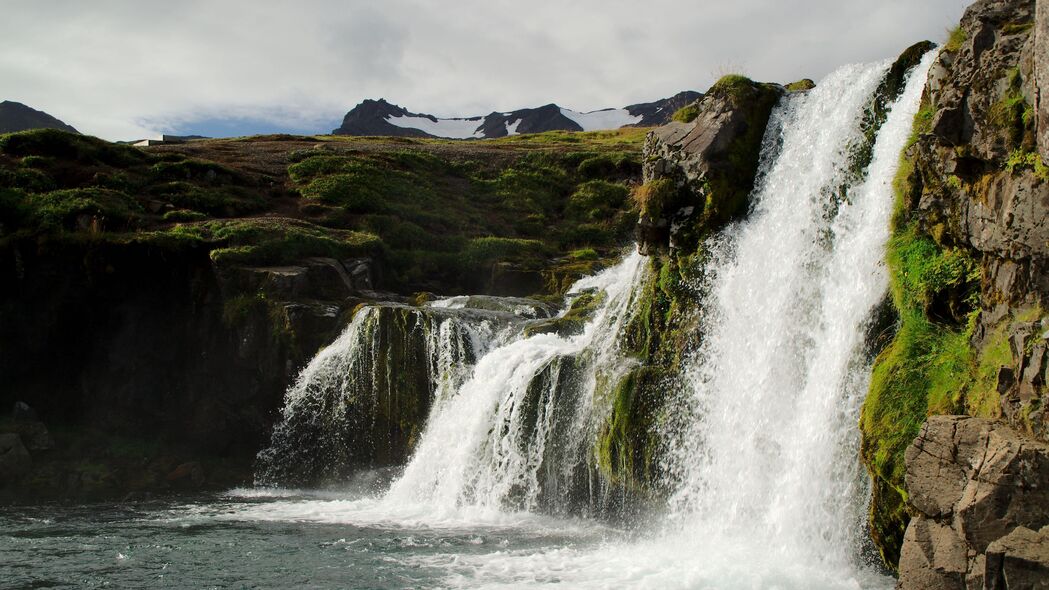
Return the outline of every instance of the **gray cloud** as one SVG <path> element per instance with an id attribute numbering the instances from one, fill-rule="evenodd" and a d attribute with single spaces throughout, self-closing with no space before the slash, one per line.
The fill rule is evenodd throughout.
<path id="1" fill-rule="evenodd" d="M 739 70 L 757 79 L 777 81 L 822 77 L 843 63 L 890 58 L 913 42 L 927 38 L 939 42 L 961 14 L 968 0 L 808 0 L 800 3 L 781 0 L 648 0 L 641 2 L 610 0 L 512 2 L 507 0 L 385 0 L 381 2 L 319 0 L 279 1 L 79 1 L 7 0 L 0 28 L 0 95 L 47 111 L 86 132 L 113 139 L 143 136 L 196 119 L 231 117 L 260 118 L 297 126 L 322 126 L 364 98 L 384 97 L 410 108 L 445 116 L 470 115 L 555 102 L 582 111 L 660 98 L 683 89 L 705 89 L 719 74 Z"/>

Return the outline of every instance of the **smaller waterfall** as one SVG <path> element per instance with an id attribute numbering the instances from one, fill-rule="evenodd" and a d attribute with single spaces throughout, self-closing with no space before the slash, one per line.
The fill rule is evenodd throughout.
<path id="1" fill-rule="evenodd" d="M 579 335 L 538 334 L 507 343 L 484 356 L 455 395 L 434 410 L 420 444 L 401 478 L 395 482 L 383 502 L 394 504 L 425 504 L 437 510 L 452 510 L 465 506 L 486 510 L 563 511 L 574 503 L 573 495 L 590 493 L 590 474 L 596 430 L 607 413 L 608 389 L 633 366 L 619 354 L 619 335 L 632 313 L 632 305 L 645 276 L 644 258 L 634 251 L 616 266 L 574 284 L 569 293 L 591 292 L 600 303 Z"/>
<path id="2" fill-rule="evenodd" d="M 286 394 L 281 422 L 274 429 L 270 446 L 258 454 L 255 482 L 260 485 L 313 485 L 340 481 L 356 469 L 400 464 L 405 460 L 419 434 L 415 427 L 424 423 L 433 403 L 441 404 L 467 379 L 475 362 L 495 345 L 520 332 L 527 320 L 548 315 L 543 305 L 525 300 L 499 301 L 489 297 L 471 301 L 456 298 L 419 308 L 396 304 L 378 304 L 361 307 L 340 336 L 312 360 Z"/>

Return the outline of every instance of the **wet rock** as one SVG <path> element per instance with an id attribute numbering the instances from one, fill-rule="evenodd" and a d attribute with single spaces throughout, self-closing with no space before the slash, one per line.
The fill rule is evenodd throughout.
<path id="1" fill-rule="evenodd" d="M 995 586 L 1005 568 L 1005 554 L 1015 556 L 1009 564 L 1016 571 L 1036 571 L 1038 560 L 1031 557 L 1045 555 L 1045 539 L 1033 533 L 1049 525 L 1049 444 L 1033 440 L 1004 425 L 969 416 L 932 416 L 906 453 L 906 482 L 910 505 L 915 514 L 907 529 L 900 558 L 900 588 L 929 590 L 990 587 L 1003 588 L 1029 588 L 1019 582 Z M 1013 580 L 1023 579 L 1015 572 Z"/>
<path id="2" fill-rule="evenodd" d="M 4 487 L 19 478 L 30 470 L 32 466 L 32 459 L 17 433 L 0 434 L 0 487 Z"/>
<path id="3" fill-rule="evenodd" d="M 164 478 L 172 487 L 182 489 L 193 489 L 200 488 L 205 482 L 205 475 L 204 470 L 199 462 L 187 462 L 179 465 Z"/>

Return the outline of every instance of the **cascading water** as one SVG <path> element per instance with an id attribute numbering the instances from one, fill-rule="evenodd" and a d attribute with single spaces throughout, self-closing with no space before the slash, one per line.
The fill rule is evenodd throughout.
<path id="1" fill-rule="evenodd" d="M 524 320 L 547 315 L 540 305 L 529 306 L 510 300 L 510 309 L 468 309 L 468 301 L 444 301 L 420 309 L 391 303 L 360 308 L 342 334 L 311 361 L 287 393 L 281 421 L 273 431 L 271 446 L 259 453 L 255 482 L 259 485 L 336 483 L 356 468 L 390 465 L 403 461 L 410 440 L 418 433 L 404 432 L 400 422 L 417 422 L 424 418 L 432 403 L 439 403 L 453 394 L 469 375 L 474 363 L 491 348 L 520 331 Z"/>
<path id="2" fill-rule="evenodd" d="M 579 335 L 538 334 L 508 344 L 485 355 L 456 395 L 431 415 L 426 432 L 402 477 L 391 488 L 384 501 L 393 504 L 424 504 L 436 510 L 454 510 L 464 506 L 492 511 L 507 509 L 530 511 L 542 507 L 556 511 L 570 501 L 574 486 L 589 484 L 579 478 L 587 473 L 589 452 L 602 414 L 598 409 L 602 387 L 615 382 L 631 365 L 619 355 L 618 336 L 629 317 L 645 272 L 644 258 L 635 252 L 626 257 L 619 265 L 576 283 L 568 293 L 592 292 L 600 304 Z"/>

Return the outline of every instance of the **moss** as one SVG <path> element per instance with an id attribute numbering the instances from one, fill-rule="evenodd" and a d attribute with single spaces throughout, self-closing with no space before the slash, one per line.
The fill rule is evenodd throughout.
<path id="1" fill-rule="evenodd" d="M 684 106 L 673 113 L 672 120 L 684 123 L 691 123 L 698 117 L 700 110 L 699 110 L 698 101 Z"/>
<path id="2" fill-rule="evenodd" d="M 640 186 L 634 191 L 633 196 L 642 216 L 655 219 L 663 216 L 664 212 L 675 210 L 681 201 L 681 192 L 678 186 L 669 178 L 664 177 L 653 180 Z"/>
<path id="3" fill-rule="evenodd" d="M 1036 152 L 1026 152 L 1018 149 L 1012 152 L 1005 165 L 1007 170 L 1014 174 L 1020 170 L 1031 170 L 1035 176 L 1044 182 L 1049 182 L 1049 167 L 1042 160 L 1041 156 Z"/>
<path id="4" fill-rule="evenodd" d="M 1023 92 L 1023 81 L 1020 68 L 1016 67 L 1008 71 L 1006 78 L 1006 88 L 1001 98 L 990 107 L 987 117 L 988 122 L 994 127 L 1002 131 L 1010 149 L 1033 149 L 1035 141 L 1034 134 L 1033 108 L 1027 102 Z"/>
<path id="5" fill-rule="evenodd" d="M 1011 35 L 1025 33 L 1031 31 L 1033 28 L 1035 23 L 1032 21 L 1019 23 L 1015 22 L 1004 25 L 1001 30 L 1003 35 Z"/>
<path id="6" fill-rule="evenodd" d="M 943 246 L 910 216 L 918 188 L 914 163 L 905 149 L 894 185 L 896 201 L 886 258 L 890 273 L 890 294 L 898 319 L 896 335 L 875 360 L 868 394 L 861 411 L 860 426 L 863 437 L 862 452 L 864 461 L 874 480 L 875 495 L 870 514 L 872 534 L 885 562 L 894 569 L 907 522 L 904 454 L 929 414 L 957 413 L 965 409 L 970 392 L 985 387 L 971 345 L 979 299 L 979 265 L 967 250 Z M 914 124 L 916 130 L 924 126 L 926 116 L 919 111 Z"/>
<path id="7" fill-rule="evenodd" d="M 806 78 L 787 84 L 785 87 L 787 91 L 792 92 L 806 91 L 815 88 L 815 82 L 810 79 Z"/>
<path id="8" fill-rule="evenodd" d="M 755 82 L 746 76 L 738 74 L 728 74 L 723 76 L 710 87 L 707 94 L 722 95 L 728 95 L 738 99 L 742 99 L 755 84 Z"/>
<path id="9" fill-rule="evenodd" d="M 963 29 L 959 26 L 949 30 L 947 36 L 947 40 L 943 47 L 944 51 L 951 53 L 957 52 L 961 47 L 964 42 L 968 40 L 968 32 Z"/>
<path id="10" fill-rule="evenodd" d="M 238 294 L 224 301 L 223 306 L 223 320 L 226 325 L 232 327 L 238 327 L 243 325 L 250 320 L 252 316 L 261 312 L 268 313 L 269 309 L 269 304 L 264 293 L 259 293 L 250 294 Z"/>
<path id="11" fill-rule="evenodd" d="M 600 255 L 592 248 L 585 248 L 583 249 L 574 250 L 569 253 L 569 257 L 575 260 L 598 260 Z"/>
<path id="12" fill-rule="evenodd" d="M 558 317 L 537 321 L 527 326 L 524 331 L 525 336 L 530 336 L 538 334 L 557 334 L 561 336 L 569 336 L 581 333 L 588 321 L 592 319 L 594 315 L 606 298 L 606 294 L 602 292 L 586 292 L 578 295 L 571 302 L 568 309 Z"/>
<path id="13" fill-rule="evenodd" d="M 608 480 L 635 489 L 649 489 L 658 478 L 658 461 L 656 457 L 660 445 L 655 426 L 658 411 L 662 406 L 663 393 L 667 388 L 667 375 L 660 369 L 649 367 L 640 367 L 631 370 L 616 383 L 611 394 L 611 412 L 598 437 L 596 451 L 599 469 Z"/>

